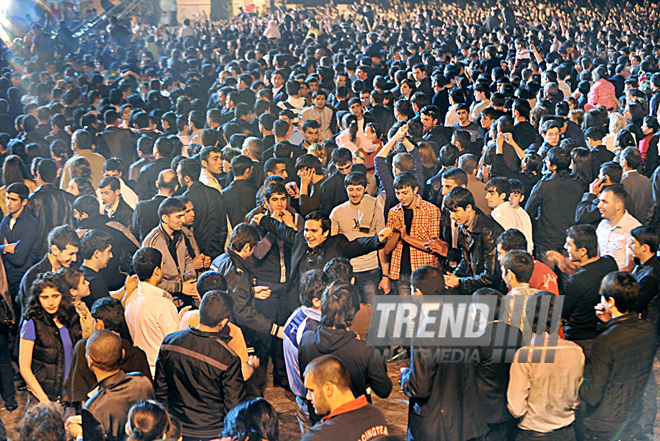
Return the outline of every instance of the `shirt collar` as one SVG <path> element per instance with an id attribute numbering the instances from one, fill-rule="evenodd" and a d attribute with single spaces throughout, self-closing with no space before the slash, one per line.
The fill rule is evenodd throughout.
<path id="1" fill-rule="evenodd" d="M 172 296 L 167 292 L 157 287 L 145 282 L 140 281 L 138 287 L 138 291 L 144 295 L 156 296 L 163 297 L 167 299 L 172 300 Z"/>
<path id="2" fill-rule="evenodd" d="M 106 206 L 104 206 L 104 209 L 106 213 L 109 217 L 113 215 L 116 211 L 121 200 L 121 197 L 119 197 L 115 203 L 111 206 L 109 208 Z"/>
<path id="3" fill-rule="evenodd" d="M 606 222 L 605 226 L 609 229 L 611 230 L 615 230 L 615 229 L 623 226 L 624 222 L 628 221 L 628 217 L 630 216 L 627 210 L 626 210 L 621 218 L 617 223 L 618 224 L 612 224 L 609 219 L 604 219 Z"/>
<path id="4" fill-rule="evenodd" d="M 361 394 L 361 396 L 336 408 L 336 409 L 326 416 L 320 420 L 324 422 L 328 420 L 341 414 L 350 412 L 365 407 L 369 404 L 365 396 Z"/>

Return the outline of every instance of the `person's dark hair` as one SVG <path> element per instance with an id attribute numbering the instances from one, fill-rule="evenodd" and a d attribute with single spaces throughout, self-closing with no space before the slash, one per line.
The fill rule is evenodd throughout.
<path id="1" fill-rule="evenodd" d="M 87 340 L 85 346 L 86 355 L 97 367 L 106 372 L 111 372 L 119 369 L 122 356 L 122 345 L 121 338 L 112 331 L 103 329 L 95 331 Z"/>
<path id="2" fill-rule="evenodd" d="M 525 235 L 520 231 L 514 228 L 503 231 L 505 232 L 501 233 L 497 240 L 497 244 L 501 245 L 502 251 L 508 252 L 516 250 L 525 251 L 527 250 L 527 241 Z"/>
<path id="3" fill-rule="evenodd" d="M 318 174 L 323 174 L 323 166 L 320 161 L 317 157 L 311 154 L 304 154 L 297 158 L 295 165 L 295 168 L 297 172 L 303 169 L 313 169 Z"/>
<path id="4" fill-rule="evenodd" d="M 320 221 L 323 233 L 330 231 L 331 225 L 331 221 L 327 213 L 319 211 L 315 211 L 308 214 L 305 218 L 306 221 L 311 220 Z"/>
<path id="5" fill-rule="evenodd" d="M 419 289 L 423 295 L 441 295 L 445 293 L 445 286 L 443 274 L 441 269 L 435 266 L 425 265 L 416 269 L 411 276 L 411 283 L 413 291 Z"/>
<path id="6" fill-rule="evenodd" d="M 231 234 L 228 247 L 233 251 L 240 252 L 247 243 L 253 248 L 260 241 L 260 237 L 258 229 L 250 224 L 243 222 L 236 225 Z"/>
<path id="7" fill-rule="evenodd" d="M 190 158 L 186 158 L 181 161 L 178 166 L 180 172 L 183 177 L 188 177 L 194 182 L 198 182 L 201 172 L 201 166 L 200 162 Z"/>
<path id="8" fill-rule="evenodd" d="M 605 187 L 601 190 L 601 195 L 605 193 L 605 192 L 609 192 L 613 194 L 615 198 L 624 203 L 625 207 L 628 197 L 627 193 L 624 188 L 622 184 L 613 184 Z"/>
<path id="9" fill-rule="evenodd" d="M 352 155 L 350 150 L 346 148 L 338 148 L 333 150 L 330 157 L 333 163 L 338 166 L 342 166 L 348 163 L 352 162 Z"/>
<path id="10" fill-rule="evenodd" d="M 340 329 L 349 329 L 359 308 L 360 300 L 360 295 L 357 287 L 345 281 L 336 281 L 329 286 L 325 291 L 322 298 L 321 307 L 321 326 L 330 327 Z"/>
<path id="11" fill-rule="evenodd" d="M 74 132 L 72 136 L 72 142 L 76 142 L 78 150 L 92 150 L 92 136 L 88 131 L 83 129 L 79 129 Z"/>
<path id="12" fill-rule="evenodd" d="M 366 190 L 367 184 L 367 178 L 365 174 L 361 172 L 350 172 L 344 179 L 344 186 L 347 187 L 350 185 L 357 186 L 363 186 Z"/>
<path id="13" fill-rule="evenodd" d="M 119 178 L 112 176 L 108 176 L 103 179 L 99 184 L 98 188 L 101 189 L 110 186 L 110 188 L 113 192 L 119 190 L 120 190 L 121 186 L 120 183 Z"/>
<path id="14" fill-rule="evenodd" d="M 405 173 L 414 173 L 415 168 L 415 164 L 414 159 L 410 153 L 404 152 L 398 152 L 394 157 L 392 161 L 392 167 L 396 170 L 398 170 L 398 174 Z"/>
<path id="15" fill-rule="evenodd" d="M 10 155 L 5 158 L 2 171 L 3 182 L 5 185 L 9 185 L 13 183 L 23 183 L 25 179 L 29 179 L 29 174 L 22 159 L 16 155 Z"/>
<path id="16" fill-rule="evenodd" d="M 186 210 L 186 204 L 181 201 L 175 197 L 168 197 L 160 203 L 158 210 L 158 216 L 160 221 L 162 222 L 162 216 L 166 215 L 169 216 L 175 213 L 182 212 Z"/>
<path id="17" fill-rule="evenodd" d="M 231 160 L 231 169 L 235 177 L 236 176 L 243 176 L 248 169 L 254 166 L 254 162 L 248 156 L 242 155 L 238 155 Z"/>
<path id="18" fill-rule="evenodd" d="M 604 138 L 605 134 L 604 133 L 601 129 L 595 127 L 591 127 L 586 130 L 584 134 L 586 139 L 589 139 L 593 141 L 600 141 Z"/>
<path id="19" fill-rule="evenodd" d="M 151 400 L 142 400 L 132 406 L 128 414 L 127 422 L 128 430 L 130 433 L 127 439 L 129 441 L 154 441 L 161 440 L 169 428 L 169 419 L 167 411 L 161 404 Z"/>
<path id="20" fill-rule="evenodd" d="M 198 294 L 203 297 L 207 292 L 212 291 L 227 291 L 227 284 L 226 280 L 222 274 L 218 272 L 214 271 L 208 271 L 199 276 L 197 282 L 197 286 Z"/>
<path id="21" fill-rule="evenodd" d="M 61 301 L 58 310 L 55 315 L 65 326 L 70 324 L 70 320 L 75 310 L 72 309 L 72 299 L 68 291 L 66 282 L 55 272 L 47 272 L 38 275 L 30 288 L 27 306 L 24 316 L 24 320 L 39 319 L 45 320 L 49 315 L 41 305 L 39 298 L 40 294 L 46 289 L 50 288 L 55 290 L 62 294 Z"/>
<path id="22" fill-rule="evenodd" d="M 459 186 L 466 186 L 468 182 L 468 178 L 467 173 L 462 169 L 457 167 L 453 167 L 444 171 L 442 175 L 442 179 L 455 181 Z"/>
<path id="23" fill-rule="evenodd" d="M 463 187 L 453 187 L 444 199 L 443 204 L 444 208 L 450 211 L 454 211 L 459 208 L 465 209 L 470 205 L 473 209 L 476 207 L 473 195 L 467 188 Z"/>
<path id="24" fill-rule="evenodd" d="M 642 161 L 641 153 L 637 147 L 626 147 L 621 154 L 621 158 L 625 160 L 628 167 L 634 170 L 636 170 L 640 168 L 643 162 Z"/>
<path id="25" fill-rule="evenodd" d="M 78 248 L 80 244 L 80 240 L 78 235 L 72 227 L 68 225 L 64 225 L 53 228 L 48 235 L 48 241 L 49 253 L 52 246 L 56 246 L 59 250 L 64 251 L 68 245 Z"/>
<path id="26" fill-rule="evenodd" d="M 650 251 L 654 254 L 658 251 L 660 240 L 660 238 L 655 228 L 651 226 L 640 226 L 631 230 L 631 236 L 641 244 L 649 246 Z"/>
<path id="27" fill-rule="evenodd" d="M 564 148 L 558 147 L 553 147 L 548 151 L 547 156 L 549 159 L 550 165 L 557 166 L 557 173 L 569 170 L 570 166 L 571 160 L 570 154 Z"/>
<path id="28" fill-rule="evenodd" d="M 324 271 L 319 269 L 315 269 L 303 273 L 300 277 L 299 297 L 300 301 L 305 307 L 313 307 L 313 299 L 317 299 L 321 300 L 324 292 L 328 285 L 327 277 Z"/>
<path id="29" fill-rule="evenodd" d="M 252 441 L 279 441 L 279 427 L 278 414 L 270 403 L 263 398 L 256 398 L 242 402 L 229 411 L 225 417 L 222 436 L 227 437 L 233 440 Z"/>
<path id="30" fill-rule="evenodd" d="M 608 274 L 602 279 L 600 286 L 600 295 L 606 299 L 613 299 L 615 302 L 615 306 L 620 313 L 626 313 L 639 309 L 639 286 L 634 276 L 630 273 L 626 271 L 616 271 Z"/>
<path id="31" fill-rule="evenodd" d="M 486 192 L 487 191 L 495 190 L 498 196 L 503 193 L 505 194 L 505 201 L 508 201 L 511 191 L 511 187 L 510 183 L 508 179 L 503 177 L 494 177 L 489 180 L 485 185 Z"/>
<path id="32" fill-rule="evenodd" d="M 68 438 L 64 428 L 65 424 L 65 420 L 59 405 L 53 402 L 41 403 L 27 409 L 19 430 L 18 436 L 19 441 L 66 441 Z"/>
<path id="33" fill-rule="evenodd" d="M 335 257 L 326 263 L 323 269 L 327 277 L 329 283 L 337 281 L 344 281 L 351 282 L 354 276 L 353 267 L 351 264 L 349 259 L 342 257 Z"/>
<path id="34" fill-rule="evenodd" d="M 500 261 L 500 264 L 504 273 L 510 269 L 516 276 L 517 282 L 528 283 L 534 270 L 534 261 L 531 255 L 529 255 L 526 251 L 520 250 L 514 250 L 506 253 Z"/>
<path id="35" fill-rule="evenodd" d="M 439 152 L 438 157 L 439 162 L 442 167 L 456 167 L 458 158 L 460 154 L 459 148 L 453 145 L 449 144 L 442 147 Z M 458 138 L 461 137 L 461 133 L 457 133 L 454 135 Z M 467 134 L 467 138 L 469 141 L 469 134 Z M 461 144 L 462 147 L 466 144 Z"/>
<path id="36" fill-rule="evenodd" d="M 96 197 L 89 194 L 85 194 L 80 196 L 76 198 L 73 204 L 73 209 L 77 211 L 81 214 L 87 214 L 91 218 L 98 216 L 100 207 L 98 199 Z"/>
<path id="37" fill-rule="evenodd" d="M 18 195 L 21 201 L 28 199 L 30 192 L 28 186 L 21 182 L 15 182 L 6 187 L 6 194 L 8 195 L 11 193 Z"/>
<path id="38" fill-rule="evenodd" d="M 91 259 L 93 255 L 96 251 L 105 251 L 112 243 L 112 237 L 104 231 L 99 229 L 89 229 L 82 237 L 80 243 L 80 256 L 84 259 Z"/>
<path id="39" fill-rule="evenodd" d="M 103 321 L 104 329 L 118 333 L 122 339 L 127 340 L 132 346 L 133 342 L 127 325 L 124 313 L 124 308 L 122 305 L 120 300 L 110 297 L 103 297 L 96 300 L 93 304 L 90 311 L 92 316 L 95 320 L 99 320 Z"/>
<path id="40" fill-rule="evenodd" d="M 623 170 L 620 164 L 613 161 L 608 161 L 600 165 L 600 174 L 608 177 L 612 183 L 619 184 L 621 181 L 623 174 Z"/>
<path id="41" fill-rule="evenodd" d="M 212 290 L 203 295 L 199 309 L 200 319 L 200 324 L 213 328 L 219 325 L 224 320 L 231 317 L 232 307 L 231 300 L 226 291 Z"/>
<path id="42" fill-rule="evenodd" d="M 162 263 L 162 253 L 157 249 L 150 247 L 146 247 L 137 250 L 132 259 L 132 266 L 133 270 L 138 277 L 140 281 L 145 281 L 151 278 L 156 268 L 160 267 Z"/>
<path id="43" fill-rule="evenodd" d="M 464 154 L 459 157 L 458 162 L 458 168 L 464 171 L 466 175 L 472 175 L 477 168 L 479 160 L 475 155 L 471 154 Z"/>
<path id="44" fill-rule="evenodd" d="M 587 250 L 587 257 L 592 258 L 598 256 L 598 241 L 595 227 L 591 225 L 577 225 L 570 227 L 567 231 L 567 237 L 573 240 L 578 250 L 583 248 Z"/>
<path id="45" fill-rule="evenodd" d="M 398 174 L 394 180 L 394 188 L 397 190 L 401 189 L 405 187 L 410 187 L 413 191 L 417 188 L 419 188 L 419 184 L 414 174 L 406 172 Z"/>
<path id="46" fill-rule="evenodd" d="M 40 160 L 37 170 L 43 182 L 53 184 L 57 178 L 58 168 L 57 164 L 54 160 L 47 158 Z"/>

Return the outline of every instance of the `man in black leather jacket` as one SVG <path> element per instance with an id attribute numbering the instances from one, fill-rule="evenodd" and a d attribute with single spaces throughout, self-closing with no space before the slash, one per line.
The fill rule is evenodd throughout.
<path id="1" fill-rule="evenodd" d="M 500 277 L 500 269 L 497 257 L 496 243 L 499 236 L 504 230 L 492 217 L 484 215 L 475 205 L 473 196 L 467 188 L 461 187 L 454 187 L 444 199 L 444 206 L 450 213 L 451 218 L 459 225 L 459 244 L 462 251 L 462 259 L 454 273 L 445 275 L 445 282 L 448 287 L 454 289 L 462 294 L 470 295 L 480 288 L 497 288 Z"/>

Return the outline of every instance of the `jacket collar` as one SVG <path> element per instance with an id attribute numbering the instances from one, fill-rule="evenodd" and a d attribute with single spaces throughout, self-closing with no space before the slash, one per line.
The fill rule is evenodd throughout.
<path id="1" fill-rule="evenodd" d="M 248 266 L 247 262 L 233 250 L 229 248 L 227 248 L 226 252 L 227 254 L 238 268 L 249 274 L 251 273 L 250 269 Z"/>
<path id="2" fill-rule="evenodd" d="M 639 315 L 635 312 L 629 312 L 611 320 L 605 323 L 602 327 L 601 333 L 612 327 L 620 324 L 624 324 L 628 322 L 639 321 Z"/>
<path id="3" fill-rule="evenodd" d="M 187 327 L 190 333 L 200 337 L 207 338 L 216 338 L 220 339 L 225 342 L 228 342 L 231 338 L 229 334 L 229 325 L 225 325 L 221 331 L 217 332 L 208 332 L 202 331 L 192 326 Z"/>
<path id="4" fill-rule="evenodd" d="M 90 398 L 96 394 L 99 390 L 104 389 L 110 389 L 125 380 L 127 376 L 125 372 L 120 369 L 118 372 L 106 378 L 99 382 L 97 382 L 88 394 Z"/>
<path id="5" fill-rule="evenodd" d="M 367 406 L 369 404 L 365 396 L 361 394 L 361 396 L 351 401 L 340 406 L 326 416 L 320 420 L 324 422 L 339 415 L 360 409 Z"/>

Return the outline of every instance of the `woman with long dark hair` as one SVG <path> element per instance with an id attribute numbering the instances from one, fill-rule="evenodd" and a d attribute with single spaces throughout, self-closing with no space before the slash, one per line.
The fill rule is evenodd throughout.
<path id="1" fill-rule="evenodd" d="M 161 404 L 151 400 L 144 400 L 133 405 L 128 415 L 127 427 L 128 441 L 150 441 L 163 440 L 165 435 L 169 429 L 170 422 L 167 410 Z"/>
<path id="2" fill-rule="evenodd" d="M 277 413 L 271 404 L 263 398 L 258 398 L 250 400 L 244 401 L 232 409 L 225 417 L 225 427 L 220 441 L 278 441 L 279 437 L 279 423 Z"/>
<path id="3" fill-rule="evenodd" d="M 37 401 L 42 402 L 59 401 L 62 396 L 64 382 L 70 367 L 73 348 L 81 336 L 79 317 L 72 305 L 72 301 L 59 275 L 53 272 L 48 272 L 38 276 L 30 290 L 30 295 L 20 332 L 19 363 L 20 371 L 31 393 L 28 399 L 28 405 Z"/>

